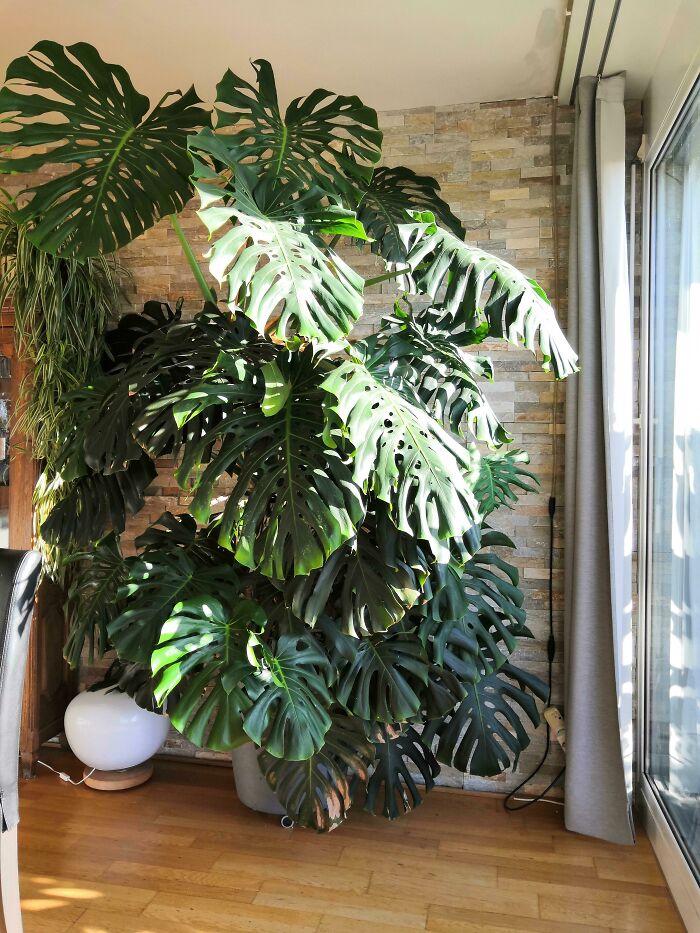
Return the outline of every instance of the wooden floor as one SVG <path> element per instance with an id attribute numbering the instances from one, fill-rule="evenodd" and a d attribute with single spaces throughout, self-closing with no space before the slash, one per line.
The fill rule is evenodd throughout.
<path id="1" fill-rule="evenodd" d="M 634 848 L 617 847 L 565 832 L 560 809 L 543 803 L 520 814 L 505 814 L 499 801 L 448 791 L 435 791 L 418 811 L 391 825 L 359 811 L 349 824 L 328 836 L 281 828 L 277 819 L 253 814 L 236 801 L 229 769 L 159 761 L 154 779 L 142 788 L 113 795 L 65 785 L 47 771 L 21 788 L 20 863 L 26 933 L 205 933 L 223 931 L 356 933 L 425 930 L 458 933 L 627 931 L 657 933 L 683 930 L 646 837 Z"/>

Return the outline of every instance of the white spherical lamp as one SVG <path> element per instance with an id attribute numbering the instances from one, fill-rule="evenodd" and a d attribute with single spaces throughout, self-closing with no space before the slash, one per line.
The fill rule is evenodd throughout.
<path id="1" fill-rule="evenodd" d="M 169 717 L 143 709 L 127 694 L 113 688 L 105 688 L 95 691 L 86 691 L 77 695 L 66 709 L 64 720 L 65 735 L 72 751 L 86 767 L 85 773 L 95 772 L 85 778 L 85 784 L 100 789 L 117 790 L 135 786 L 149 780 L 153 769 L 149 760 L 161 747 L 169 731 Z"/>

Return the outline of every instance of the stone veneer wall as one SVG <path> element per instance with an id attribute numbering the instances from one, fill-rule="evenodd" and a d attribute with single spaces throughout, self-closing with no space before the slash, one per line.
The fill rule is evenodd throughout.
<path id="1" fill-rule="evenodd" d="M 557 196 L 556 219 L 552 207 L 552 100 L 544 98 L 382 112 L 379 122 L 384 132 L 384 161 L 392 166 L 402 164 L 438 179 L 444 196 L 466 227 L 468 240 L 507 259 L 542 284 L 556 305 L 561 324 L 566 326 L 566 292 L 573 110 L 561 106 L 558 111 L 556 144 Z M 564 392 L 525 350 L 495 344 L 487 348 L 495 363 L 496 380 L 487 390 L 493 406 L 514 437 L 514 446 L 525 448 L 542 483 L 541 493 L 524 495 L 516 511 L 497 514 L 495 525 L 513 537 L 518 547 L 513 560 L 519 566 L 529 624 L 536 637 L 523 643 L 516 657 L 521 665 L 546 679 L 546 643 L 548 628 L 548 498 L 553 484 L 557 499 L 554 568 L 554 619 L 557 647 L 553 683 L 553 703 L 563 704 L 563 639 L 562 624 Z M 128 272 L 124 311 L 140 308 L 146 299 L 161 299 L 173 304 L 181 296 L 191 314 L 201 305 L 200 295 L 168 221 L 163 221 L 122 251 L 121 258 Z M 123 539 L 128 553 L 135 537 L 165 510 L 183 511 L 188 502 L 173 479 L 171 463 L 163 460 L 142 512 L 131 522 Z M 542 755 L 545 731 L 541 726 L 513 771 L 492 779 L 477 779 L 443 768 L 442 781 L 453 786 L 498 791 L 513 787 L 529 773 Z M 365 315 L 354 333 L 361 335 L 373 331 L 382 313 L 391 309 L 391 284 L 368 290 Z M 206 251 L 207 242 L 193 204 L 182 215 L 181 222 L 197 253 Z M 544 789 L 564 761 L 555 742 L 547 763 L 528 790 Z M 165 745 L 168 753 L 200 758 L 226 757 L 196 749 L 174 733 Z M 367 277 L 380 268 L 372 254 L 351 249 L 346 257 Z M 638 104 L 628 105 L 629 139 L 637 139 L 640 125 Z M 553 224 L 557 222 L 559 253 L 559 298 L 556 302 Z M 99 670 L 85 665 L 80 676 L 85 684 L 96 680 Z M 3 178 L 0 183 L 13 194 L 19 187 L 17 178 Z M 629 146 L 628 159 L 636 153 L 637 143 Z"/>

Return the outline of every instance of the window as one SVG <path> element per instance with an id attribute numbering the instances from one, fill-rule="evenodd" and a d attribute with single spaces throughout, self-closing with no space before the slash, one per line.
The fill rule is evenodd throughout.
<path id="1" fill-rule="evenodd" d="M 646 773 L 696 874 L 700 876 L 700 363 L 700 94 L 696 90 L 651 172 L 652 214 L 650 349 L 650 457 L 647 630 L 648 658 L 647 664 Z"/>

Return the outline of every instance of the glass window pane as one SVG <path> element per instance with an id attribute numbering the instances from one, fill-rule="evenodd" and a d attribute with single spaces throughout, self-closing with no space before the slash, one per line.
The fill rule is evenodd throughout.
<path id="1" fill-rule="evenodd" d="M 651 346 L 652 473 L 651 498 L 651 533 L 647 745 L 647 771 L 696 870 L 700 874 L 700 345 L 700 94 L 696 95 L 652 175 L 654 200 L 653 223 Z"/>

